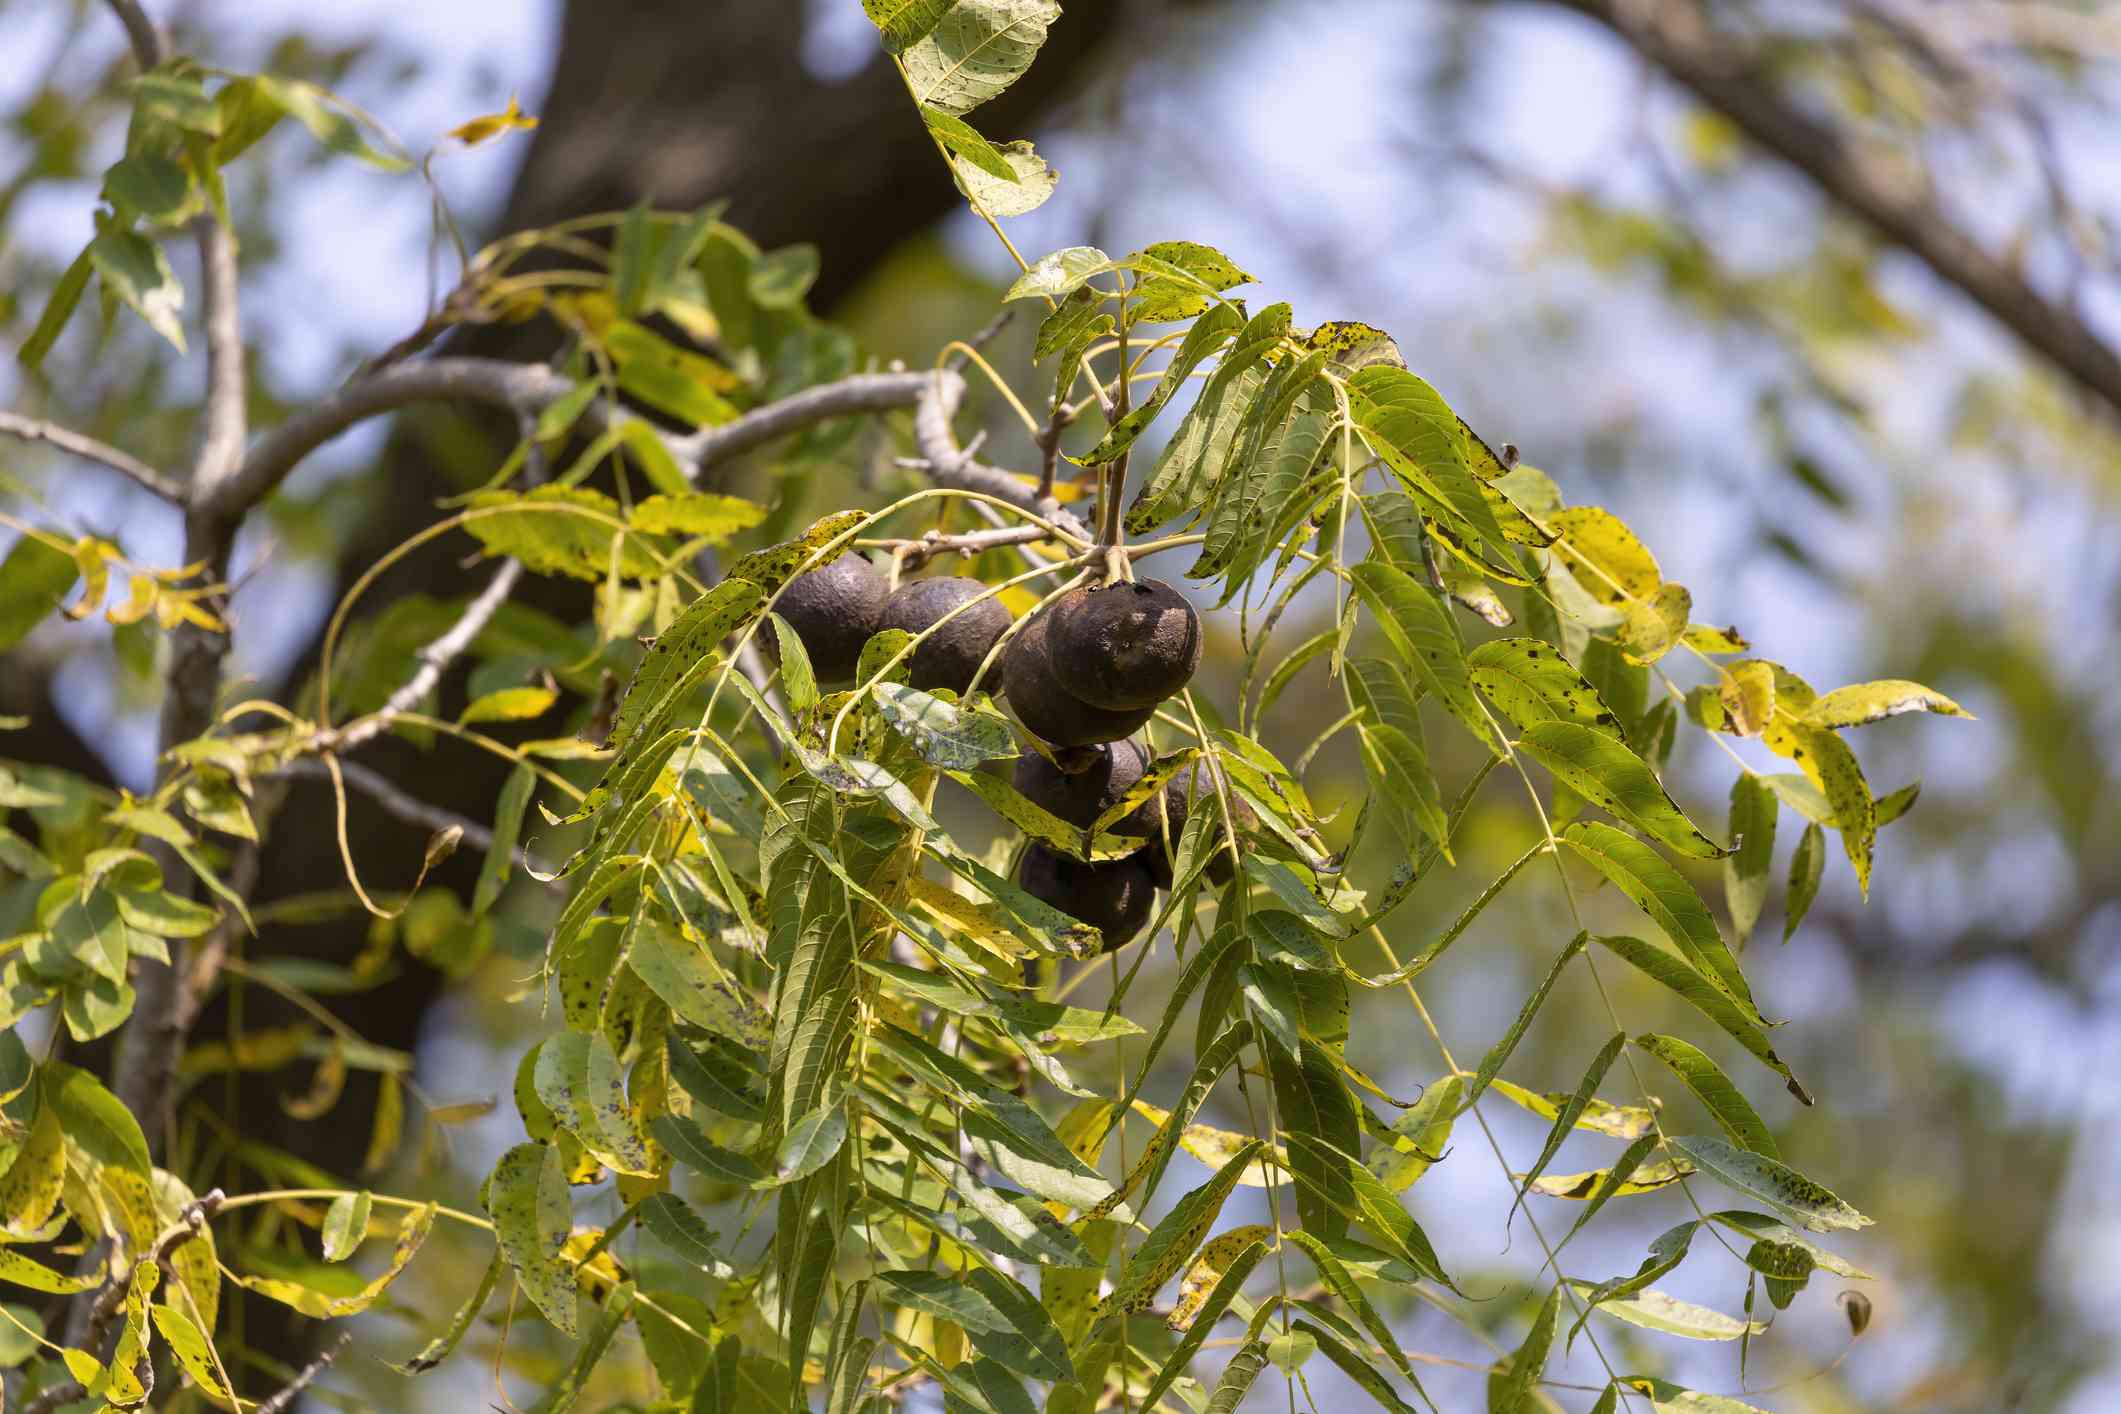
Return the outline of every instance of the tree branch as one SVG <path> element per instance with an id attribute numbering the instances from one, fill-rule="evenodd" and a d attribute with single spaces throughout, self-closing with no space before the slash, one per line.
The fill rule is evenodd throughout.
<path id="1" fill-rule="evenodd" d="M 278 1392 L 255 1407 L 253 1414 L 283 1414 L 315 1379 L 324 1372 L 352 1338 L 351 1332 L 343 1332 Z"/>
<path id="2" fill-rule="evenodd" d="M 523 569 L 520 560 L 506 559 L 485 589 L 467 605 L 463 614 L 450 629 L 421 649 L 416 656 L 420 666 L 411 679 L 394 691 L 380 709 L 352 723 L 344 731 L 324 733 L 317 742 L 318 749 L 339 752 L 356 748 L 387 730 L 397 717 L 413 709 L 431 692 L 451 663 L 477 638 L 507 599 Z"/>
<path id="3" fill-rule="evenodd" d="M 912 376 L 927 382 L 916 408 L 914 423 L 915 439 L 931 477 L 938 485 L 990 495 L 1041 515 L 1088 542 L 1092 535 L 1079 519 L 1048 498 L 1042 500 L 1035 489 L 1007 471 L 978 462 L 957 443 L 949 425 L 965 393 L 964 379 L 947 369 Z"/>
<path id="4" fill-rule="evenodd" d="M 454 827 L 461 829 L 464 841 L 481 850 L 490 850 L 495 840 L 489 827 L 466 816 L 427 803 L 408 794 L 380 772 L 354 761 L 341 760 L 338 766 L 345 782 L 373 798 L 391 816 L 434 833 Z M 329 779 L 330 771 L 322 761 L 298 757 L 273 772 L 269 778 L 288 779 Z M 511 856 L 517 866 L 540 874 L 551 872 L 527 851 L 519 846 L 512 849 Z"/>
<path id="5" fill-rule="evenodd" d="M 1960 290 L 2113 414 L 2121 415 L 2121 357 L 2070 309 L 2045 298 L 2003 261 L 1979 246 L 1924 192 L 1882 170 L 1827 123 L 1795 107 L 1766 81 L 1758 67 L 1710 28 L 1705 11 L 1691 0 L 1552 0 L 1600 23 L 1772 154 L 1799 171 L 1836 203 L 1867 223 L 1885 239 L 1917 256 L 1942 280 Z"/>
<path id="6" fill-rule="evenodd" d="M 107 0 L 108 5 L 125 29 L 137 64 L 144 71 L 158 67 L 167 56 L 167 43 L 165 35 L 135 0 Z"/>
<path id="7" fill-rule="evenodd" d="M 116 448 L 54 423 L 0 411 L 0 433 L 30 442 L 43 443 L 117 471 L 160 498 L 180 506 L 185 498 L 184 488 L 155 469 Z"/>

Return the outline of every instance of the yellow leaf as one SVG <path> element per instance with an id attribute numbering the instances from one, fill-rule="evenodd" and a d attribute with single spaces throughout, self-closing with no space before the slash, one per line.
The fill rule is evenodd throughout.
<path id="1" fill-rule="evenodd" d="M 488 721 L 516 721 L 534 719 L 547 711 L 559 697 L 554 688 L 538 686 L 522 686 L 501 689 L 484 695 L 468 704 L 459 720 L 460 724 Z"/>
<path id="2" fill-rule="evenodd" d="M 1890 716 L 1924 711 L 1952 717 L 1971 718 L 1971 714 L 1944 695 L 1913 681 L 1891 679 L 1840 687 L 1820 697 L 1801 713 L 1807 725 L 1832 729 L 1868 724 Z"/>
<path id="3" fill-rule="evenodd" d="M 1600 603 L 1622 609 L 1632 600 L 1654 597 L 1663 579 L 1654 557 L 1625 524 L 1603 508 L 1585 506 L 1556 511 L 1549 519 L 1551 527 L 1562 537 L 1562 561 L 1584 590 Z"/>
<path id="4" fill-rule="evenodd" d="M 538 118 L 521 112 L 517 97 L 512 94 L 505 108 L 500 112 L 477 117 L 449 131 L 447 135 L 460 141 L 468 147 L 477 145 L 508 131 L 534 129 L 538 123 Z"/>
<path id="5" fill-rule="evenodd" d="M 1732 665 L 1717 695 L 1724 712 L 1728 730 L 1740 736 L 1756 736 L 1765 731 L 1772 720 L 1776 701 L 1774 672 L 1771 665 L 1755 660 Z"/>
<path id="6" fill-rule="evenodd" d="M 1256 1243 L 1273 1239 L 1274 1229 L 1268 1225 L 1245 1225 L 1219 1234 L 1200 1249 L 1181 1280 L 1178 1299 L 1166 1322 L 1173 1331 L 1184 1332 L 1191 1328 L 1209 1297 L 1237 1257 Z"/>
<path id="7" fill-rule="evenodd" d="M 1196 1123 L 1185 1126 L 1178 1142 L 1185 1151 L 1211 1168 L 1218 1170 L 1251 1142 L 1251 1136 Z M 1277 1145 L 1272 1151 L 1271 1162 L 1266 1154 L 1246 1166 L 1236 1179 L 1238 1185 L 1263 1188 L 1272 1185 L 1272 1167 L 1288 1168 L 1286 1157 Z M 1136 1111 L 1160 1127 L 1169 1120 L 1169 1112 L 1136 1098 L 1133 1106 Z"/>
<path id="8" fill-rule="evenodd" d="M 1618 637 L 1619 645 L 1630 663 L 1647 664 L 1661 658 L 1678 642 L 1686 627 L 1691 606 L 1691 594 L 1683 585 L 1668 582 L 1659 586 L 1653 595 L 1627 604 Z"/>
<path id="9" fill-rule="evenodd" d="M 113 625 L 127 625 L 137 622 L 154 610 L 159 596 L 159 586 L 151 575 L 135 573 L 130 579 L 128 600 L 122 605 L 113 604 L 106 612 L 106 620 Z"/>

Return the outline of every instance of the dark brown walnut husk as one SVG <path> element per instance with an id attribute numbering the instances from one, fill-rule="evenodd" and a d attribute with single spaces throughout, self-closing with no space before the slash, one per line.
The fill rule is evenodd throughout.
<path id="1" fill-rule="evenodd" d="M 958 612 L 915 648 L 910 660 L 910 684 L 925 691 L 945 687 L 961 695 L 967 691 L 982 662 L 1013 618 L 998 598 L 990 597 Z M 877 628 L 921 633 L 988 591 L 986 584 L 968 577 L 935 577 L 903 581 L 884 603 Z M 980 684 L 991 693 L 1000 693 L 999 664 Z"/>
<path id="2" fill-rule="evenodd" d="M 1032 896 L 1097 929 L 1103 936 L 1103 951 L 1110 952 L 1135 939 L 1153 914 L 1155 885 L 1150 870 L 1138 855 L 1112 861 L 1088 862 L 1077 860 L 1034 843 L 1027 848 L 1018 869 L 1018 884 Z"/>
<path id="3" fill-rule="evenodd" d="M 1007 701 L 1023 725 L 1040 739 L 1056 747 L 1074 747 L 1118 740 L 1132 734 L 1154 717 L 1154 706 L 1124 711 L 1102 709 L 1083 702 L 1071 694 L 1054 671 L 1048 633 L 1052 618 L 1049 608 L 1027 618 L 1004 650 L 1002 662 Z M 1066 603 L 1069 595 L 1054 602 Z"/>
<path id="4" fill-rule="evenodd" d="M 1198 760 L 1177 772 L 1166 784 L 1162 792 L 1129 817 L 1126 828 L 1148 834 L 1150 842 L 1139 854 L 1160 887 L 1169 888 L 1173 881 L 1172 858 L 1187 822 L 1192 802 L 1215 795 L 1215 773 Z M 1227 884 L 1234 875 L 1231 859 L 1219 830 L 1203 844 L 1212 850 L 1206 870 L 1208 878 L 1217 885 Z M 1230 788 L 1229 799 L 1235 818 L 1233 823 L 1242 848 L 1243 835 L 1259 826 L 1257 812 Z"/>
<path id="5" fill-rule="evenodd" d="M 1150 760 L 1148 749 L 1131 738 L 1080 749 L 1076 754 L 1086 758 L 1083 770 L 1065 771 L 1034 750 L 1019 756 L 1012 781 L 1021 794 L 1067 823 L 1086 829 L 1140 780 Z M 1112 828 L 1138 831 L 1130 816 Z"/>
<path id="6" fill-rule="evenodd" d="M 1119 581 L 1056 601 L 1050 639 L 1054 659 L 1073 695 L 1087 704 L 1111 711 L 1154 707 L 1187 686 L 1203 655 L 1200 617 L 1189 602 L 1168 584 L 1155 579 L 1135 582 Z"/>
<path id="7" fill-rule="evenodd" d="M 794 629 L 804 647 L 816 679 L 823 685 L 838 686 L 853 682 L 863 646 L 878 627 L 887 594 L 885 578 L 865 558 L 850 552 L 791 581 L 773 607 Z M 778 643 L 767 633 L 768 651 L 778 660 Z"/>

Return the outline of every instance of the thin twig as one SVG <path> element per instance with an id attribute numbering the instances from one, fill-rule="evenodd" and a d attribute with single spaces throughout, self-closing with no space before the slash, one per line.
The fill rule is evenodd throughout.
<path id="1" fill-rule="evenodd" d="M 309 1385 L 327 1369 L 352 1338 L 351 1332 L 343 1332 L 324 1349 L 283 1388 L 271 1397 L 255 1406 L 252 1414 L 284 1414 Z"/>
<path id="2" fill-rule="evenodd" d="M 485 589 L 469 603 L 455 625 L 417 652 L 418 669 L 378 710 L 355 720 L 342 731 L 326 731 L 316 743 L 319 750 L 341 751 L 352 750 L 388 730 L 397 717 L 416 708 L 435 687 L 451 663 L 482 633 L 513 590 L 524 566 L 513 558 L 504 561 Z"/>
<path id="3" fill-rule="evenodd" d="M 435 806 L 410 795 L 380 772 L 354 761 L 341 760 L 337 763 L 344 782 L 374 799 L 387 813 L 400 820 L 434 832 L 454 828 L 461 829 L 463 841 L 483 851 L 491 848 L 495 840 L 491 829 L 469 817 Z M 322 761 L 301 757 L 282 766 L 268 778 L 328 780 L 330 771 Z M 519 845 L 510 851 L 516 867 L 543 873 L 551 872 Z"/>
<path id="4" fill-rule="evenodd" d="M 155 469 L 114 447 L 54 423 L 0 410 L 0 433 L 26 441 L 43 443 L 117 471 L 165 501 L 181 505 L 185 496 L 184 488 Z"/>
<path id="5" fill-rule="evenodd" d="M 938 556 L 953 554 L 969 558 L 990 549 L 1039 543 L 1055 538 L 1042 526 L 1032 524 L 1006 526 L 980 531 L 949 533 L 931 530 L 918 539 L 878 542 L 900 551 L 903 569 L 917 570 Z"/>

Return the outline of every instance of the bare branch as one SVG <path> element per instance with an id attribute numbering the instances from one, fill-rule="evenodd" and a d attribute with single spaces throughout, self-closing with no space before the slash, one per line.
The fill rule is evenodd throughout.
<path id="1" fill-rule="evenodd" d="M 1886 173 L 1830 125 L 1796 107 L 1772 87 L 1745 52 L 1737 52 L 1709 25 L 1705 10 L 1689 0 L 1554 0 L 1603 24 L 1643 56 L 1885 238 L 1923 260 L 1937 276 L 1966 295 L 2113 413 L 2121 415 L 2121 357 L 2071 310 L 2042 296 L 2003 261 L 1980 246 L 1922 189 Z"/>
<path id="2" fill-rule="evenodd" d="M 184 489 L 158 471 L 118 449 L 54 423 L 0 411 L 0 433 L 30 442 L 42 443 L 117 471 L 160 498 L 173 504 L 182 505 L 185 495 Z"/>
<path id="3" fill-rule="evenodd" d="M 673 449 L 703 468 L 739 455 L 815 423 L 851 413 L 885 411 L 914 405 L 925 390 L 931 375 L 914 372 L 855 375 L 798 392 L 720 426 L 704 428 L 689 437 L 673 439 Z M 945 375 L 961 384 L 956 374 Z"/>
<path id="4" fill-rule="evenodd" d="M 921 377 L 928 384 L 915 410 L 914 435 L 933 482 L 944 487 L 981 492 L 1040 514 L 1087 542 L 1091 534 L 1079 519 L 1049 499 L 1041 500 L 1032 486 L 1008 472 L 979 462 L 958 445 L 949 424 L 962 400 L 966 385 L 961 377 L 944 369 L 929 373 L 903 376 Z"/>
<path id="5" fill-rule="evenodd" d="M 351 1332 L 343 1332 L 285 1386 L 271 1397 L 255 1406 L 253 1414 L 285 1414 L 308 1386 L 327 1369 L 352 1338 Z"/>
<path id="6" fill-rule="evenodd" d="M 208 356 L 208 376 L 200 440 L 190 492 L 194 504 L 207 505 L 217 500 L 220 485 L 235 474 L 241 464 L 247 436 L 247 373 L 239 303 L 237 251 L 234 235 L 209 213 L 193 222 L 202 268 L 202 308 Z"/>
<path id="7" fill-rule="evenodd" d="M 488 404 L 519 413 L 539 411 L 570 391 L 572 383 L 541 364 L 520 364 L 488 359 L 447 358 L 392 365 L 356 379 L 271 430 L 251 446 L 238 471 L 219 488 L 209 511 L 222 518 L 235 518 L 270 495 L 293 469 L 318 448 L 363 421 L 423 401 L 456 400 Z M 603 412 L 594 403 L 585 415 L 599 428 Z"/>
<path id="8" fill-rule="evenodd" d="M 462 830 L 462 840 L 481 850 L 490 850 L 495 840 L 489 827 L 465 816 L 432 805 L 408 794 L 380 772 L 353 761 L 341 760 L 338 764 L 344 781 L 374 799 L 391 816 L 434 833 L 454 827 Z M 267 778 L 329 779 L 329 770 L 322 761 L 301 757 L 284 765 Z M 549 870 L 523 848 L 514 847 L 510 854 L 517 867 L 549 874 Z"/>
<path id="9" fill-rule="evenodd" d="M 523 569 L 521 562 L 512 558 L 505 560 L 486 588 L 466 606 L 464 613 L 450 629 L 420 650 L 416 656 L 420 666 L 411 679 L 397 689 L 378 710 L 358 719 L 342 731 L 323 733 L 317 744 L 320 750 L 345 751 L 361 745 L 386 731 L 399 715 L 414 709 L 432 691 L 450 664 L 478 637 L 507 599 Z"/>

